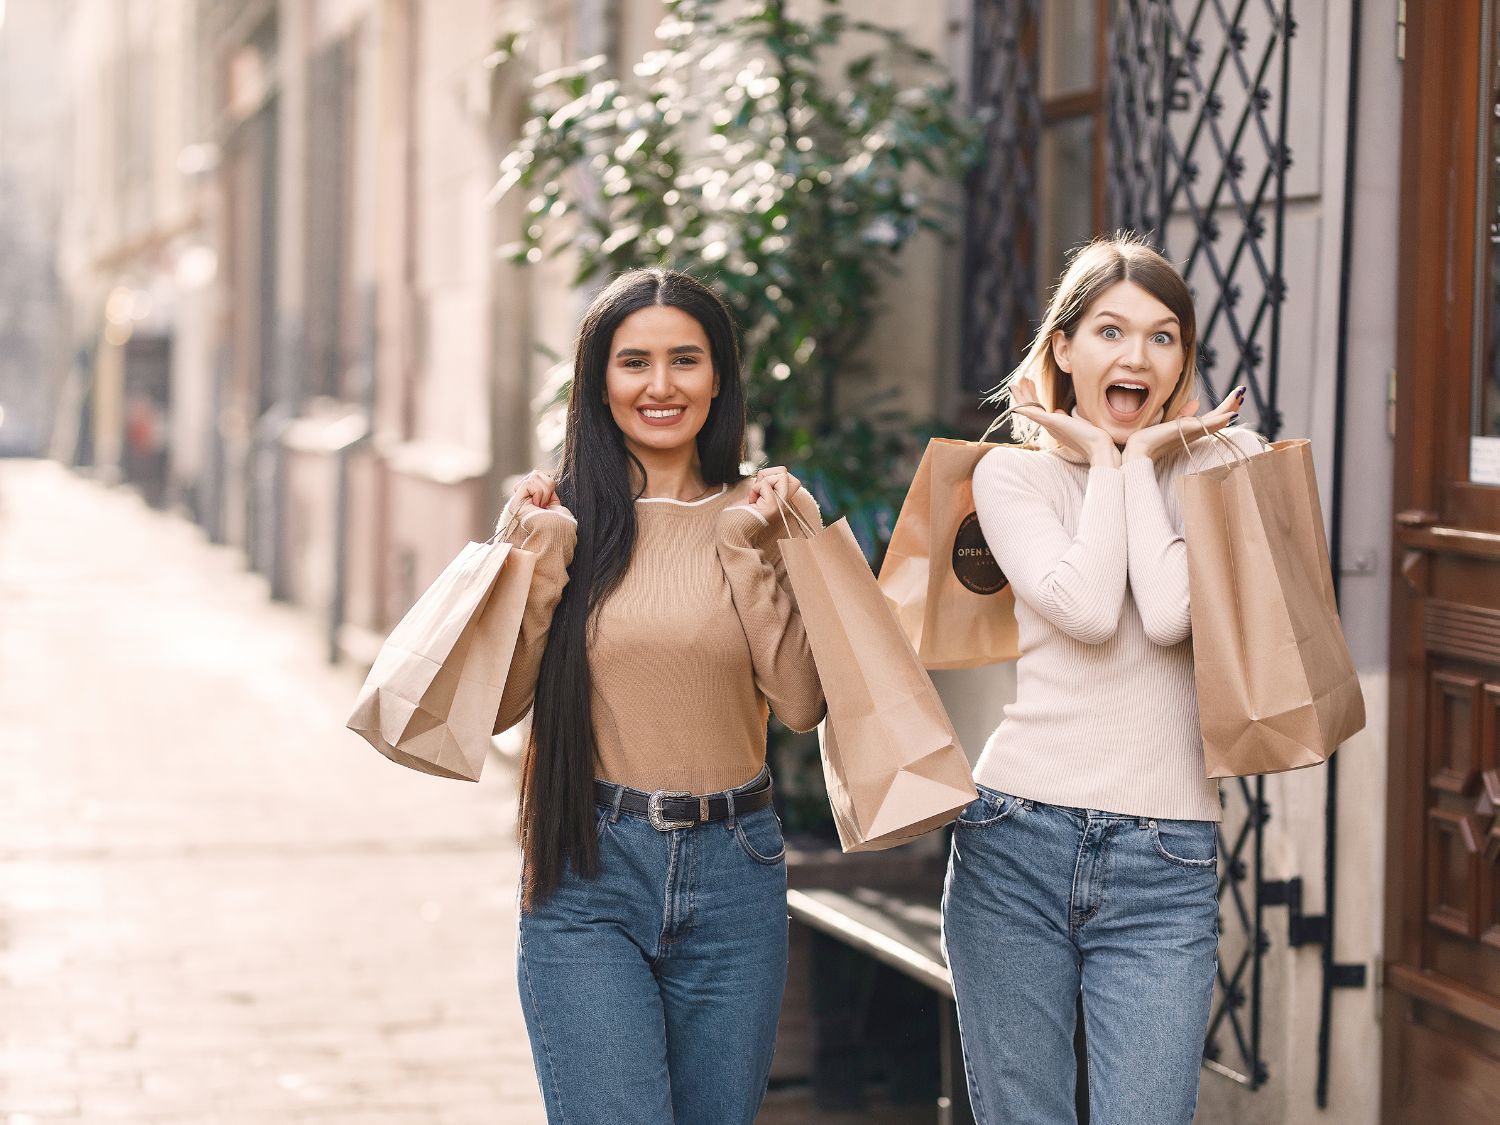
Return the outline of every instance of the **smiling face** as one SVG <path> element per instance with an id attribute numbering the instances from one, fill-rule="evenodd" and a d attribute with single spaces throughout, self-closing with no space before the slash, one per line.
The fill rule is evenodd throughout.
<path id="1" fill-rule="evenodd" d="M 1172 397 L 1184 372 L 1186 354 L 1177 317 L 1150 292 L 1131 281 L 1119 281 L 1103 291 L 1088 307 L 1071 338 L 1058 331 L 1052 341 L 1054 357 L 1060 368 L 1071 375 L 1079 413 L 1084 419 L 1107 432 L 1117 445 L 1123 445 L 1134 432 L 1162 420 L 1163 408 Z"/>
<path id="2" fill-rule="evenodd" d="M 611 341 L 606 378 L 606 394 L 610 411 L 631 452 L 644 459 L 677 452 L 695 452 L 695 441 L 706 420 L 718 388 L 708 337 L 699 321 L 685 311 L 661 304 L 636 310 L 619 323 Z"/>

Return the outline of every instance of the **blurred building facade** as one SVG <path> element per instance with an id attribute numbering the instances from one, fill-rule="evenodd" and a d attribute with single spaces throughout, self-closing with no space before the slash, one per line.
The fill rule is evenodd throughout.
<path id="1" fill-rule="evenodd" d="M 1500 836 L 1492 809 L 1500 800 L 1500 654 L 1481 643 L 1500 601 L 1495 562 L 1500 523 L 1479 461 L 1492 454 L 1490 230 L 1495 2 L 1429 7 L 1408 29 L 1398 0 L 1224 6 L 1181 0 L 952 0 L 930 5 L 849 0 L 845 5 L 933 50 L 995 115 L 997 162 L 954 200 L 967 215 L 962 243 L 924 237 L 904 254 L 900 297 L 870 329 L 870 357 L 910 407 L 973 428 L 976 391 L 996 381 L 1070 244 L 1129 216 L 1152 218 L 1191 270 L 1223 392 L 1251 370 L 1262 429 L 1314 439 L 1326 514 L 1337 523 L 1343 614 L 1369 704 L 1369 728 L 1344 748 L 1336 803 L 1324 769 L 1280 776 L 1229 794 L 1231 838 L 1258 820 L 1255 854 L 1235 853 L 1226 901 L 1218 1067 L 1203 1077 L 1204 1121 L 1310 1121 L 1322 1086 L 1330 1121 L 1413 1120 L 1500 1088 Z M 238 547 L 275 593 L 325 617 L 331 653 L 361 659 L 466 538 L 488 533 L 510 477 L 538 463 L 534 408 L 587 300 L 558 262 L 517 270 L 494 256 L 522 220 L 519 200 L 486 201 L 499 161 L 521 128 L 530 76 L 599 53 L 625 73 L 652 44 L 658 0 L 67 0 L 64 20 L 67 145 L 57 260 L 70 318 L 52 367 L 53 449 L 190 512 L 215 539 Z M 1129 195 L 1113 155 L 1136 145 L 1161 105 L 1129 99 L 1145 43 L 1174 43 L 1167 139 L 1182 186 L 1158 212 Z M 1014 687 L 1008 668 L 937 675 L 966 745 L 978 749 Z M 1249 276 L 1274 242 L 1285 296 Z M 1457 101 L 1434 103 L 1444 51 L 1456 58 Z M 490 66 L 496 41 L 526 32 L 525 57 Z M 1246 204 L 1274 180 L 1276 205 Z M 1411 85 L 1418 64 L 1432 89 Z"/>
<path id="2" fill-rule="evenodd" d="M 0 6 L 0 262 L 4 263 L 0 276 L 0 455 L 37 456 L 49 445 L 52 419 L 52 388 L 48 373 L 66 364 L 65 300 L 57 275 L 54 249 L 61 207 L 61 168 L 56 149 L 67 84 L 57 65 L 56 51 L 61 31 L 61 13 L 57 6 L 34 0 L 13 0 Z"/>

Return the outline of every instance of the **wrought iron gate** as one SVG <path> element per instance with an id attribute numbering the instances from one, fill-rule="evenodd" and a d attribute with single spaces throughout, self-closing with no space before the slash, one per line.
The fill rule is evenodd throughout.
<path id="1" fill-rule="evenodd" d="M 968 184 L 965 230 L 965 297 L 962 329 L 964 388 L 973 391 L 987 390 L 1015 363 L 1038 319 L 1034 235 L 1037 224 L 1037 196 L 1034 166 L 1039 134 L 1040 104 L 1035 53 L 1022 48 L 1023 41 L 1034 40 L 1040 0 L 976 0 L 974 10 L 974 58 L 972 98 L 976 107 L 988 116 L 985 135 L 988 158 Z"/>
<path id="2" fill-rule="evenodd" d="M 1106 227 L 1147 231 L 1180 266 L 1195 294 L 1199 318 L 1199 372 L 1212 402 L 1240 383 L 1247 385 L 1246 420 L 1270 438 L 1279 432 L 1278 377 L 1282 305 L 1285 180 L 1291 158 L 1286 145 L 1290 43 L 1295 30 L 1289 0 L 1108 0 L 1108 73 L 1104 78 Z M 975 0 L 973 91 L 977 107 L 989 113 L 990 162 L 969 184 L 963 362 L 975 388 L 994 383 L 1015 362 L 1036 319 L 1037 279 L 1031 229 L 1046 201 L 1036 197 L 1038 3 L 1034 0 Z M 1316 940 L 1314 921 L 1300 916 L 1300 882 L 1271 883 L 1262 878 L 1262 842 L 1269 811 L 1262 778 L 1227 782 L 1221 840 L 1219 977 L 1204 1055 L 1205 1066 L 1255 1089 L 1268 1077 L 1261 1050 L 1261 964 L 1270 942 L 1263 924 L 1265 906 L 1286 905 L 1293 910 L 1291 941 Z"/>

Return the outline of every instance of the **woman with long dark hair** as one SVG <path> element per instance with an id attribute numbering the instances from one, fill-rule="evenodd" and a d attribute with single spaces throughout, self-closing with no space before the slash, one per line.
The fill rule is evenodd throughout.
<path id="1" fill-rule="evenodd" d="M 506 729 L 533 709 L 531 736 L 523 764 L 520 821 L 524 871 L 517 976 L 536 1069 L 551 1121 L 727 1124 L 753 1121 L 766 1087 L 788 957 L 784 848 L 764 759 L 768 705 L 791 729 L 809 730 L 823 717 L 823 696 L 777 548 L 778 499 L 817 522 L 817 506 L 784 468 L 742 479 L 745 407 L 734 327 L 728 309 L 709 287 L 685 274 L 653 269 L 627 272 L 597 297 L 580 324 L 561 469 L 556 479 L 537 471 L 523 479 L 501 519 L 512 541 L 538 554 L 537 570 L 495 730 Z"/>

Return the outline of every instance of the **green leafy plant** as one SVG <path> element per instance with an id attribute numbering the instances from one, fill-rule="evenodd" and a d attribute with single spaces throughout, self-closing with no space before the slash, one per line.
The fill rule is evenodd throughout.
<path id="1" fill-rule="evenodd" d="M 519 263 L 558 253 L 575 254 L 578 284 L 592 283 L 628 268 L 660 263 L 714 280 L 743 325 L 750 415 L 767 457 L 799 470 L 829 516 L 845 515 L 872 560 L 883 551 L 921 442 L 934 430 L 870 391 L 874 378 L 860 354 L 879 306 L 882 281 L 898 272 L 897 254 L 919 230 L 945 231 L 952 216 L 943 196 L 983 157 L 979 123 L 960 106 L 954 83 L 931 53 L 913 46 L 901 33 L 850 17 L 832 0 L 811 20 L 792 19 L 781 0 L 725 4 L 716 0 L 672 0 L 657 34 L 662 47 L 646 55 L 628 80 L 610 76 L 600 57 L 539 77 L 521 141 L 504 161 L 493 196 L 527 192 L 522 238 L 501 253 Z M 508 36 L 491 58 L 504 66 L 520 45 Z"/>

